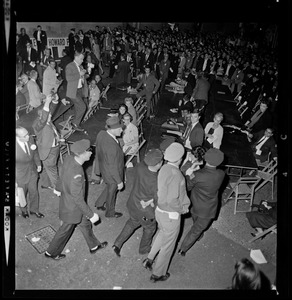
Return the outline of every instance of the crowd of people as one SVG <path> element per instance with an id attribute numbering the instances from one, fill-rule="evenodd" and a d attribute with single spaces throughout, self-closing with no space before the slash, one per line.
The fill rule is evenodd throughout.
<path id="1" fill-rule="evenodd" d="M 32 126 L 37 140 L 32 141 L 26 128 L 16 127 L 16 188 L 22 188 L 27 199 L 27 205 L 21 208 L 23 217 L 28 219 L 31 213 L 40 218 L 45 217 L 39 210 L 39 197 L 37 189 L 38 173 L 42 171 L 47 173 L 47 186 L 60 198 L 59 215 L 62 223 L 44 256 L 56 260 L 66 257 L 62 252 L 76 225 L 79 227 L 88 245 L 91 254 L 106 247 L 108 243 L 99 241 L 93 233 L 92 226 L 100 217 L 86 204 L 83 163 L 89 160 L 92 152 L 89 140 L 78 140 L 71 145 L 72 154 L 65 157 L 62 168 L 58 170 L 58 160 L 62 138 L 51 120 L 55 105 L 60 100 L 69 100 L 75 109 L 72 124 L 76 130 L 83 131 L 81 124 L 88 108 L 97 104 L 104 86 L 99 84 L 105 68 L 109 68 L 109 76 L 117 84 L 131 84 L 134 77 L 138 79 L 136 98 L 126 98 L 125 103 L 120 105 L 118 114 L 107 118 L 104 130 L 100 130 L 97 135 L 93 173 L 103 180 L 105 187 L 95 202 L 95 209 L 105 211 L 106 218 L 119 218 L 123 214 L 115 210 L 117 191 L 122 190 L 125 184 L 125 157 L 133 152 L 138 146 L 137 116 L 132 102 L 141 97 L 146 97 L 147 117 L 151 123 L 151 97 L 158 92 L 163 93 L 166 84 L 177 79 L 186 81 L 183 98 L 178 104 L 176 122 L 182 122 L 182 129 L 178 137 L 166 136 L 159 149 L 149 149 L 141 163 L 135 164 L 135 174 L 133 186 L 127 204 L 129 218 L 112 247 L 117 256 L 121 257 L 121 247 L 139 226 L 143 226 L 143 234 L 139 248 L 139 254 L 148 254 L 142 265 L 153 273 L 149 279 L 154 282 L 167 280 L 170 275 L 168 271 L 170 259 L 174 250 L 181 224 L 181 214 L 191 213 L 193 224 L 179 248 L 178 254 L 182 256 L 202 237 L 216 215 L 219 203 L 218 194 L 226 173 L 219 168 L 224 159 L 224 153 L 220 150 L 223 134 L 221 123 L 224 117 L 224 112 L 215 113 L 213 121 L 202 127 L 200 119 L 209 100 L 210 89 L 216 79 L 228 86 L 233 96 L 249 103 L 245 123 L 241 130 L 247 130 L 250 138 L 255 138 L 255 156 L 268 155 L 271 151 L 273 159 L 277 157 L 275 142 L 265 152 L 263 146 L 273 134 L 276 119 L 273 114 L 277 100 L 277 63 L 269 53 L 254 47 L 246 47 L 244 39 L 239 36 L 234 42 L 219 35 L 176 31 L 165 29 L 154 31 L 147 28 L 141 31 L 128 28 L 96 28 L 87 32 L 71 30 L 69 37 L 69 50 L 65 49 L 59 66 L 46 48 L 45 33 L 40 26 L 34 36 L 37 41 L 37 51 L 31 47 L 31 41 L 23 27 L 17 39 L 17 102 L 22 96 L 22 101 L 29 105 L 29 110 L 38 109 L 38 115 Z M 263 140 L 261 134 L 263 129 L 265 133 Z"/>

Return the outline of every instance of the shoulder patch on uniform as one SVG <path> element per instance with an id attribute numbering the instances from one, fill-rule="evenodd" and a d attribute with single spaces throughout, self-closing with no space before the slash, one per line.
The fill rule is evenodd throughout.
<path id="1" fill-rule="evenodd" d="M 75 179 L 79 177 L 82 177 L 82 175 L 78 174 L 79 175 L 75 175 L 74 178 Z"/>

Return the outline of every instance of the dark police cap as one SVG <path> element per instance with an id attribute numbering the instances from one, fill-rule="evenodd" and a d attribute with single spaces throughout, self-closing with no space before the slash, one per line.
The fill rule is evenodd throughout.
<path id="1" fill-rule="evenodd" d="M 144 158 L 144 162 L 149 166 L 154 166 L 161 162 L 162 158 L 163 158 L 163 154 L 161 150 L 159 149 L 150 149 L 146 154 Z"/>
<path id="2" fill-rule="evenodd" d="M 224 157 L 224 153 L 218 149 L 214 148 L 211 148 L 206 152 L 204 157 L 206 162 L 211 165 L 213 166 L 217 166 L 221 164 L 223 161 Z"/>
<path id="3" fill-rule="evenodd" d="M 70 147 L 70 149 L 73 153 L 78 154 L 84 153 L 84 152 L 90 148 L 90 141 L 87 139 L 84 139 L 77 141 L 73 143 Z"/>

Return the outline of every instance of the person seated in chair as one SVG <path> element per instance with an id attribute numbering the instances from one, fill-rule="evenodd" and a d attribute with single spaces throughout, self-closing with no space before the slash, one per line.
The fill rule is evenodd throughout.
<path id="1" fill-rule="evenodd" d="M 93 79 L 92 79 L 89 86 L 89 97 L 88 110 L 89 110 L 93 107 L 97 105 L 100 101 L 100 94 L 101 94 L 100 90 L 97 85 L 95 80 Z"/>
<path id="2" fill-rule="evenodd" d="M 138 143 L 139 138 L 139 134 L 138 129 L 132 122 L 133 118 L 132 117 L 129 113 L 125 113 L 122 118 L 122 120 L 125 126 L 126 126 L 124 130 L 121 142 L 122 149 L 126 156 L 131 155 L 136 152 L 139 146 L 139 141 Z"/>
<path id="3" fill-rule="evenodd" d="M 277 149 L 275 140 L 273 136 L 274 132 L 274 128 L 267 128 L 264 130 L 262 130 L 254 134 L 249 133 L 247 136 L 253 140 L 251 140 L 253 153 L 258 163 L 262 163 L 267 161 L 269 158 L 269 154 L 273 160 L 277 160 Z"/>
<path id="4" fill-rule="evenodd" d="M 256 211 L 251 211 L 246 213 L 246 216 L 248 220 L 250 225 L 256 230 L 256 233 L 251 233 L 251 235 L 255 237 L 260 234 L 265 230 L 276 224 L 277 224 L 277 202 L 274 202 L 262 201 L 258 208 L 263 208 Z"/>

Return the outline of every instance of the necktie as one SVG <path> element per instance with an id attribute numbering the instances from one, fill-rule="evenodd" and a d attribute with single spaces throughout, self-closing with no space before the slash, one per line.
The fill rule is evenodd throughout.
<path id="1" fill-rule="evenodd" d="M 264 136 L 260 139 L 259 140 L 256 144 L 257 145 L 259 145 L 265 138 L 265 136 Z"/>
<path id="2" fill-rule="evenodd" d="M 29 155 L 30 154 L 29 149 L 27 143 L 24 143 L 26 153 Z"/>
<path id="3" fill-rule="evenodd" d="M 188 126 L 185 131 L 185 132 L 183 136 L 184 140 L 187 140 L 189 136 L 191 128 L 191 126 Z"/>

